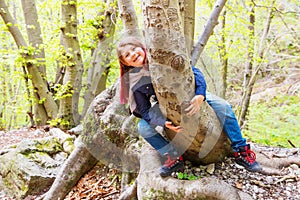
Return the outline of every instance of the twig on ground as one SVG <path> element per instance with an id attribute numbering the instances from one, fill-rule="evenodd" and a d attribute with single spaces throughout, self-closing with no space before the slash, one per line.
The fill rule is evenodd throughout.
<path id="1" fill-rule="evenodd" d="M 282 182 L 289 179 L 295 179 L 296 182 L 297 180 L 297 176 L 295 175 L 287 175 L 283 177 L 275 182 L 275 184 Z"/>
<path id="2" fill-rule="evenodd" d="M 291 140 L 287 140 L 290 145 L 294 148 L 296 148 L 296 147 L 292 142 Z"/>

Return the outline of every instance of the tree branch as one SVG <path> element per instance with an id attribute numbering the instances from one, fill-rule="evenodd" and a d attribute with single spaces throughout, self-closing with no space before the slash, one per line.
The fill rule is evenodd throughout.
<path id="1" fill-rule="evenodd" d="M 0 0 L 0 14 L 3 20 L 7 26 L 9 30 L 9 31 L 13 37 L 18 47 L 27 46 L 27 44 L 22 34 L 17 26 L 15 26 L 15 22 L 12 17 L 9 11 L 7 6 L 4 1 L 5 0 Z"/>
<path id="2" fill-rule="evenodd" d="M 199 58 L 199 57 L 203 50 L 210 36 L 212 35 L 214 27 L 218 24 L 218 18 L 226 2 L 226 0 L 217 0 L 214 7 L 215 7 L 210 16 L 205 27 L 205 29 L 202 34 L 199 38 L 198 41 L 194 47 L 193 51 L 192 49 L 191 63 L 194 67 L 195 66 Z"/>
<path id="3" fill-rule="evenodd" d="M 118 0 L 118 4 L 120 13 L 120 16 L 122 20 L 124 28 L 123 29 L 127 32 L 124 34 L 133 35 L 140 35 L 138 27 L 138 20 L 134 7 L 132 0 Z"/>

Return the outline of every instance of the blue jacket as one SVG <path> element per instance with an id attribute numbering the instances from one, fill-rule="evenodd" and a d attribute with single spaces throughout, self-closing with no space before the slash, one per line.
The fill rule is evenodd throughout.
<path id="1" fill-rule="evenodd" d="M 135 116 L 143 119 L 149 123 L 151 125 L 155 127 L 160 126 L 164 127 L 166 120 L 167 120 L 160 111 L 158 103 L 151 105 L 151 100 L 152 96 L 157 102 L 157 100 L 150 76 L 143 76 L 132 88 L 134 97 L 137 105 L 136 110 L 132 111 Z M 195 94 L 198 95 L 203 95 L 206 99 L 206 83 L 204 77 L 202 73 L 199 69 L 192 66 L 193 74 L 194 72 L 195 82 Z M 134 73 L 134 71 L 139 69 L 140 68 L 136 68 L 130 73 Z"/>

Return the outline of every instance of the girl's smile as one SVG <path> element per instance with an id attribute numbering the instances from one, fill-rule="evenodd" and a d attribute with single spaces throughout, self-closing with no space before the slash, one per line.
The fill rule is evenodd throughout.
<path id="1" fill-rule="evenodd" d="M 128 66 L 138 67 L 142 67 L 144 63 L 145 58 L 146 56 L 144 51 L 141 47 L 137 47 L 129 44 L 129 45 L 124 46 L 122 52 L 123 50 L 122 57 L 124 61 L 125 61 Z"/>

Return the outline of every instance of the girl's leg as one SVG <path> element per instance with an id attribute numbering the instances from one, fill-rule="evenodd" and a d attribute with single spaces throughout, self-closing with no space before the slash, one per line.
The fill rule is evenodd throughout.
<path id="1" fill-rule="evenodd" d="M 141 136 L 155 149 L 163 156 L 166 154 L 177 154 L 176 150 L 173 147 L 169 142 L 168 140 L 167 140 L 160 134 L 147 122 L 143 119 L 141 119 L 138 124 L 138 131 Z"/>
<path id="2" fill-rule="evenodd" d="M 169 142 L 168 140 L 167 140 L 152 127 L 149 123 L 142 119 L 141 119 L 139 123 L 138 124 L 138 131 L 141 136 L 153 147 L 165 158 L 165 162 L 159 170 L 159 174 L 163 177 L 169 176 L 175 171 L 182 169 L 184 165 L 183 159 L 177 152 Z"/>
<path id="3" fill-rule="evenodd" d="M 212 107 L 216 114 L 220 122 L 223 127 L 223 129 L 230 140 L 231 142 L 231 147 L 232 147 L 234 151 L 239 151 L 239 147 L 247 146 L 246 145 L 246 139 L 242 137 L 241 131 L 235 115 L 230 104 L 228 102 L 221 98 L 208 92 L 207 91 L 206 100 L 211 107 Z"/>

